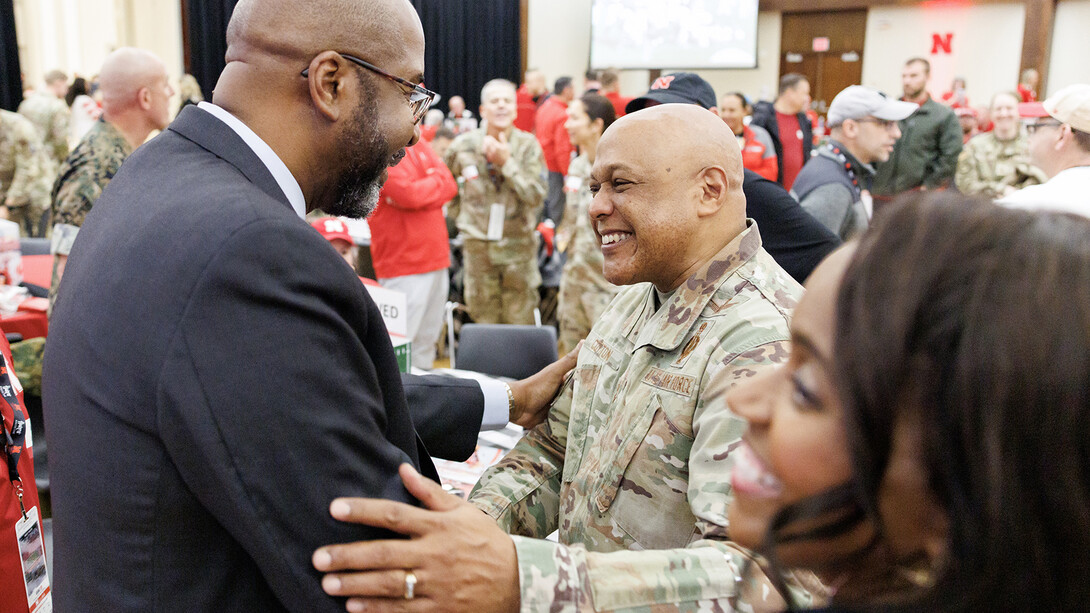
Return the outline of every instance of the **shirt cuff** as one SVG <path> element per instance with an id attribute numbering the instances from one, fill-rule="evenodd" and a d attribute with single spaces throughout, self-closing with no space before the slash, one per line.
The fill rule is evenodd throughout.
<path id="1" fill-rule="evenodd" d="M 505 428 L 509 422 L 510 410 L 507 393 L 506 383 L 491 379 L 479 379 L 480 385 L 484 400 L 484 409 L 481 430 L 493 430 Z"/>

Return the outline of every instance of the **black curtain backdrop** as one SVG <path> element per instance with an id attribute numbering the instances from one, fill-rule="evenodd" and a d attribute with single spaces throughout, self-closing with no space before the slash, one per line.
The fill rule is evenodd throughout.
<path id="1" fill-rule="evenodd" d="M 225 35 L 230 16 L 238 0 L 185 0 L 188 20 L 189 70 L 201 87 L 205 100 L 211 100 L 213 89 L 225 65 L 226 40 Z"/>
<path id="2" fill-rule="evenodd" d="M 494 78 L 505 78 L 517 84 L 521 81 L 520 26 L 520 0 L 411 0 L 422 21 L 426 41 L 425 86 L 443 96 L 438 106 L 446 112 L 450 96 L 459 95 L 465 99 L 467 108 L 477 113 L 480 102 L 480 90 L 485 83 Z"/>
<path id="3" fill-rule="evenodd" d="M 422 21 L 426 41 L 425 86 L 443 96 L 438 108 L 446 109 L 446 102 L 452 95 L 461 95 L 466 101 L 467 107 L 476 113 L 479 106 L 480 88 L 491 78 L 506 78 L 517 84 L 520 79 L 520 0 L 411 0 Z M 186 0 L 189 31 L 190 70 L 200 84 L 206 99 L 211 99 L 212 90 L 224 65 L 226 25 L 237 0 Z M 11 0 L 0 0 L 9 5 Z"/>
<path id="4" fill-rule="evenodd" d="M 21 71 L 15 25 L 13 0 L 0 0 L 0 108 L 11 111 L 15 111 L 22 100 L 22 82 Z"/>

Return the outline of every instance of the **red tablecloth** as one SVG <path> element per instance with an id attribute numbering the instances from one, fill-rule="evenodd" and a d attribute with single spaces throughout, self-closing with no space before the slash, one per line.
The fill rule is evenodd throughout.
<path id="1" fill-rule="evenodd" d="M 0 315 L 0 328 L 5 333 L 17 333 L 22 335 L 24 339 L 40 337 L 46 337 L 48 330 L 48 318 L 46 312 L 48 305 L 48 300 L 44 298 L 29 298 L 20 305 L 18 312 L 11 315 Z"/>

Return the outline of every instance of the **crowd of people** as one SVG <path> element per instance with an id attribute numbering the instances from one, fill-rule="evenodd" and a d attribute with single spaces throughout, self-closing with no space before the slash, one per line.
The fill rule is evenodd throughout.
<path id="1" fill-rule="evenodd" d="M 1090 390 L 1090 84 L 1066 85 L 1039 103 L 1035 70 L 989 100 L 985 114 L 970 106 L 963 78 L 933 98 L 927 59 L 906 59 L 899 98 L 857 83 L 836 94 L 816 136 L 807 77 L 783 74 L 774 101 L 716 91 L 695 72 L 665 73 L 638 97 L 623 97 L 615 69 L 547 81 L 532 69 L 521 84 L 498 78 L 483 84 L 477 113 L 451 95 L 444 113 L 423 83 L 425 40 L 417 13 L 405 0 L 381 0 L 370 10 L 343 10 L 356 0 L 316 0 L 306 12 L 286 0 L 240 0 L 227 27 L 227 62 L 210 101 L 186 78 L 176 118 L 165 64 L 148 51 L 124 47 L 108 55 L 92 86 L 54 71 L 16 114 L 0 110 L 0 216 L 18 222 L 27 236 L 51 235 L 50 337 L 15 344 L 0 373 L 9 479 L 24 508 L 38 498 L 21 494 L 21 356 L 36 355 L 48 429 L 56 558 L 52 599 L 61 610 L 538 611 L 1079 610 L 1090 596 Z M 466 311 L 475 322 L 529 324 L 541 319 L 544 252 L 562 261 L 557 314 L 561 359 L 528 379 L 508 383 L 400 373 L 381 314 L 359 279 L 359 248 L 344 218 L 368 218 L 371 260 L 377 283 L 405 294 L 413 366 L 431 369 L 451 290 L 451 233 L 458 235 Z M 463 501 L 442 489 L 431 458 L 469 458 L 480 431 L 511 420 L 528 431 Z M 2 593 L 31 594 L 29 573 L 5 572 Z"/>

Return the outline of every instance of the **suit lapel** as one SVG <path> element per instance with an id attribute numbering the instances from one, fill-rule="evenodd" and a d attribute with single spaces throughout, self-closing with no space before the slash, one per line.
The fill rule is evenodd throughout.
<path id="1" fill-rule="evenodd" d="M 236 167 L 244 176 L 270 196 L 291 209 L 290 202 L 266 166 L 238 134 L 217 118 L 194 105 L 187 105 L 168 129 L 193 142 Z"/>

